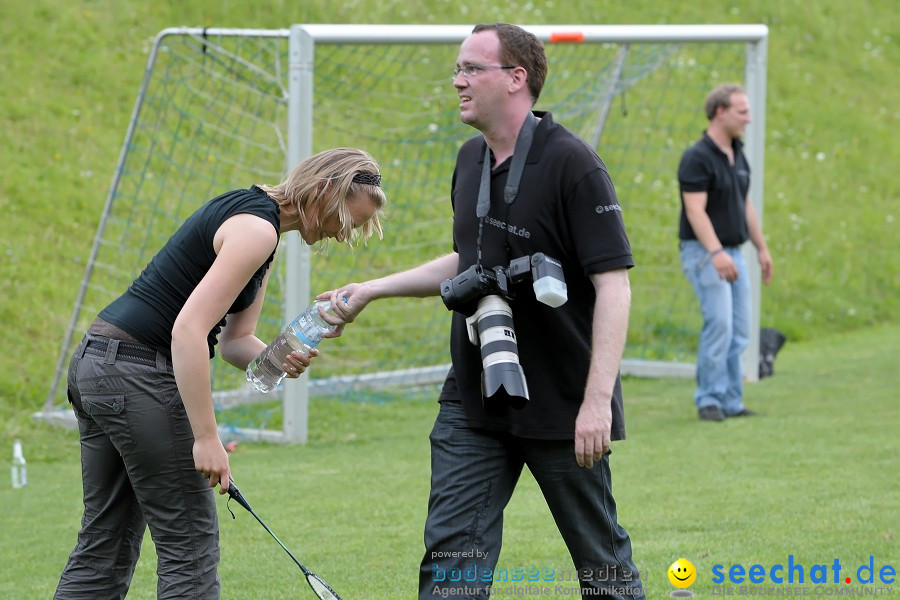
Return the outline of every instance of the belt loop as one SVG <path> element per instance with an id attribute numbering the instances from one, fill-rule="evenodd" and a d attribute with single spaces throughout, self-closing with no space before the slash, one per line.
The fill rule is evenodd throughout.
<path id="1" fill-rule="evenodd" d="M 88 333 L 84 337 L 76 349 L 74 354 L 75 358 L 79 359 L 83 358 L 88 344 L 92 336 Z"/>
<path id="2" fill-rule="evenodd" d="M 163 373 L 167 373 L 167 359 L 165 355 L 158 351 L 156 353 L 156 367 L 158 372 Z"/>
<path id="3" fill-rule="evenodd" d="M 118 350 L 119 340 L 113 339 L 109 339 L 107 348 L 106 353 L 104 359 L 104 364 L 108 364 L 110 365 L 115 364 L 115 360 Z"/>

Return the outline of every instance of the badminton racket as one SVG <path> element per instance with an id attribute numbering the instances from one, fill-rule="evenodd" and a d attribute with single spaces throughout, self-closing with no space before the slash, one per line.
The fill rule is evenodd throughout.
<path id="1" fill-rule="evenodd" d="M 233 499 L 242 506 L 256 519 L 297 565 L 303 573 L 309 585 L 320 600 L 341 600 L 340 596 L 323 580 L 300 562 L 262 520 L 252 508 L 236 485 L 232 480 L 227 491 L 231 499 Z M 235 518 L 232 511 L 232 517 Z"/>

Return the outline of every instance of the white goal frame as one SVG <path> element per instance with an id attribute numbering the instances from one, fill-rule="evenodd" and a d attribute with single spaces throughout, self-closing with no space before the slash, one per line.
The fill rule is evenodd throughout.
<path id="1" fill-rule="evenodd" d="M 188 35 L 281 37 L 288 38 L 288 109 L 286 170 L 313 153 L 314 93 L 313 84 L 316 46 L 341 44 L 459 44 L 472 32 L 472 25 L 336 25 L 309 24 L 274 30 L 171 27 L 162 31 L 156 37 L 148 59 L 148 65 L 105 207 L 104 218 L 114 197 L 125 156 L 160 44 L 168 36 Z M 746 48 L 744 86 L 753 110 L 753 119 L 746 132 L 745 151 L 753 170 L 749 196 L 761 221 L 763 216 L 766 79 L 768 28 L 763 25 L 574 25 L 522 25 L 546 44 L 565 43 L 595 44 L 610 43 L 679 43 L 702 42 L 744 43 Z M 449 365 L 438 365 L 431 368 L 335 378 L 328 381 L 311 381 L 306 377 L 285 380 L 282 398 L 283 426 L 282 431 L 252 430 L 233 432 L 243 437 L 273 442 L 306 442 L 308 435 L 308 404 L 311 387 L 338 389 L 365 381 L 371 384 L 404 382 L 419 383 L 441 380 Z M 305 307 L 312 292 L 310 288 L 310 249 L 296 236 L 289 236 L 283 241 L 286 248 L 286 291 L 284 305 L 284 318 L 287 323 Z M 81 304 L 105 224 L 101 219 L 73 316 L 63 344 L 55 378 L 44 411 L 35 415 L 46 420 L 59 421 L 57 408 L 60 382 L 72 343 Z M 760 270 L 753 250 L 748 243 L 745 247 L 752 293 L 751 338 L 743 360 L 747 379 L 756 381 L 758 374 L 760 308 Z M 624 360 L 621 373 L 643 376 L 693 377 L 694 364 L 655 361 Z"/>

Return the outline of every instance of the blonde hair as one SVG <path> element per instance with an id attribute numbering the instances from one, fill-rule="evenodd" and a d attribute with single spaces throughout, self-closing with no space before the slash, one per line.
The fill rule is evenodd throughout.
<path id="1" fill-rule="evenodd" d="M 337 239 L 351 246 L 360 239 L 364 243 L 376 232 L 380 238 L 384 238 L 380 218 L 387 201 L 381 186 L 354 181 L 354 177 L 360 173 L 380 176 L 379 166 L 368 152 L 353 148 L 335 148 L 320 152 L 301 161 L 279 184 L 274 186 L 258 186 L 272 196 L 287 215 L 297 217 L 304 228 L 321 228 L 325 220 L 334 215 L 338 216 L 341 228 Z M 373 217 L 354 229 L 348 205 L 348 197 L 361 198 L 367 196 L 377 208 Z"/>

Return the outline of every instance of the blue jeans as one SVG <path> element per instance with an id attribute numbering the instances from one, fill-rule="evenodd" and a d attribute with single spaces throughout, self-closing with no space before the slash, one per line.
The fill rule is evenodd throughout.
<path id="1" fill-rule="evenodd" d="M 540 440 L 520 438 L 504 433 L 469 428 L 461 404 L 445 400 L 441 405 L 431 436 L 432 481 L 425 531 L 426 551 L 420 566 L 419 598 L 488 598 L 492 582 L 504 586 L 504 575 L 494 572 L 501 548 L 504 510 L 514 490 L 524 465 L 528 466 L 539 486 L 572 558 L 578 577 L 585 596 L 641 600 L 645 597 L 637 569 L 633 561 L 630 537 L 618 523 L 607 454 L 589 470 L 576 465 L 573 440 Z M 544 575 L 552 565 L 534 563 L 510 566 L 509 573 L 519 569 Z M 558 584 L 549 581 L 542 585 L 553 587 Z"/>
<path id="2" fill-rule="evenodd" d="M 717 405 L 726 415 L 734 415 L 744 410 L 743 397 L 743 378 L 741 356 L 749 341 L 750 309 L 750 286 L 745 260 L 739 247 L 724 248 L 737 266 L 738 277 L 732 284 L 720 278 L 707 251 L 699 241 L 681 241 L 680 257 L 683 269 L 697 296 L 703 317 L 703 324 L 698 347 L 696 375 L 697 387 L 694 400 L 698 409 Z"/>

